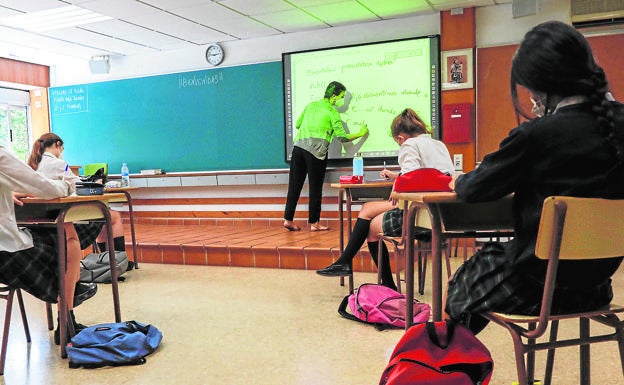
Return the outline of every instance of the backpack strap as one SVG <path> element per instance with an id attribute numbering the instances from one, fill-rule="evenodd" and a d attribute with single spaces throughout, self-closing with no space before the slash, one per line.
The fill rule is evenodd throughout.
<path id="1" fill-rule="evenodd" d="M 455 323 L 450 320 L 445 321 L 445 326 L 447 333 L 446 344 L 442 345 L 439 340 L 435 325 L 435 322 L 427 322 L 426 325 L 427 334 L 432 342 L 434 344 L 442 349 L 446 349 L 451 342 L 452 341 L 455 329 Z"/>

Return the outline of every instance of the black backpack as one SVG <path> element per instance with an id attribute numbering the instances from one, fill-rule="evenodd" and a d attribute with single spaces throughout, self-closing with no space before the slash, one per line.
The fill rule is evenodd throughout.
<path id="1" fill-rule="evenodd" d="M 108 251 L 100 253 L 93 253 L 88 255 L 81 261 L 80 282 L 111 283 L 111 275 Z M 128 258 L 125 251 L 115 251 L 115 256 L 117 263 L 117 269 L 119 280 L 124 280 L 125 278 L 121 276 L 128 270 Z"/>

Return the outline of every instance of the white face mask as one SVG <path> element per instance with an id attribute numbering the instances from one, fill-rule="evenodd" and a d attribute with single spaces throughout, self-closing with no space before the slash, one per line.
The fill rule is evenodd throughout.
<path id="1" fill-rule="evenodd" d="M 338 108 L 344 105 L 344 98 L 341 98 L 336 100 L 334 105 Z"/>
<path id="2" fill-rule="evenodd" d="M 532 113 L 538 117 L 540 117 L 544 116 L 546 109 L 546 107 L 542 104 L 541 100 L 534 100 L 531 96 L 531 102 L 533 103 L 532 112 Z"/>

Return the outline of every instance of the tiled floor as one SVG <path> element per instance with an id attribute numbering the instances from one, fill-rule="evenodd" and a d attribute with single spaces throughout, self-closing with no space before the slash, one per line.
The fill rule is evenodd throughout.
<path id="1" fill-rule="evenodd" d="M 120 287 L 122 318 L 154 324 L 163 332 L 164 338 L 158 350 L 147 358 L 146 365 L 95 369 L 69 369 L 67 361 L 60 358 L 58 348 L 52 344 L 52 333 L 46 329 L 44 305 L 29 295 L 25 296 L 32 337 L 30 346 L 25 343 L 22 327 L 16 308 L 13 314 L 5 373 L 0 379 L 0 384 L 15 385 L 129 384 L 253 385 L 369 385 L 376 384 L 396 343 L 403 334 L 402 330 L 378 331 L 373 327 L 340 318 L 336 310 L 347 291 L 335 278 L 326 278 L 302 269 L 281 269 L 144 263 L 138 269 L 128 272 Z M 494 361 L 493 385 L 510 385 L 515 379 L 515 369 L 510 338 L 502 328 L 490 325 L 479 337 L 491 351 Z M 594 384 L 607 385 L 624 383 L 615 342 L 592 346 L 592 378 Z M 78 321 L 89 325 L 113 320 L 110 286 L 100 285 L 98 294 L 75 310 Z M 578 384 L 578 351 L 572 347 L 557 351 L 554 384 L 565 385 Z M 327 250 L 320 241 L 328 236 L 330 245 L 335 245 L 337 233 L 288 233 L 277 227 L 266 233 L 267 239 L 274 230 L 278 249 L 283 242 L 278 235 L 294 241 L 300 238 L 317 237 L 318 249 Z M 615 275 L 613 285 L 618 302 L 624 301 L 624 266 Z M 172 228 L 151 240 L 155 243 L 169 235 L 182 241 L 194 231 L 175 233 Z M 355 273 L 355 285 L 375 281 L 373 273 Z M 576 323 L 561 325 L 560 334 L 575 333 Z M 419 300 L 430 302 L 430 283 L 427 282 L 425 293 Z M 538 355 L 538 377 L 543 373 L 543 355 Z M 146 228 L 139 231 L 139 242 L 149 235 Z M 213 229 L 199 239 L 211 240 Z M 454 269 L 462 258 L 452 258 Z M 285 247 L 300 249 L 301 245 L 296 243 Z M 253 243 L 236 245 L 253 249 Z"/>
<path id="2" fill-rule="evenodd" d="M 15 385 L 108 385 L 113 384 L 126 385 L 209 385 L 218 384 L 241 385 L 371 385 L 376 384 L 396 343 L 403 334 L 402 330 L 378 331 L 373 327 L 341 318 L 336 310 L 347 289 L 339 286 L 336 279 L 325 278 L 305 270 L 169 265 L 145 263 L 139 269 L 127 273 L 127 279 L 120 284 L 122 318 L 155 324 L 163 333 L 164 339 L 158 350 L 147 358 L 146 365 L 95 369 L 69 369 L 67 361 L 60 358 L 57 347 L 52 344 L 52 333 L 46 329 L 43 304 L 27 294 L 26 299 L 33 343 L 26 345 L 18 313 L 14 312 L 5 375 L 0 378 L 0 384 Z M 494 361 L 493 385 L 510 385 L 515 378 L 512 350 L 509 337 L 501 327 L 489 326 L 479 337 L 491 351 Z M 602 343 L 592 348 L 592 384 L 603 385 L 623 384 L 616 343 Z M 110 286 L 101 285 L 98 294 L 75 310 L 79 321 L 88 324 L 110 322 L 113 317 Z M 577 349 L 567 348 L 557 352 L 554 384 L 563 385 L 578 384 Z M 617 295 L 624 300 L 624 269 L 620 269 L 614 283 Z M 356 285 L 374 280 L 375 276 L 369 273 L 355 274 Z M 543 356 L 538 354 L 538 376 L 543 374 Z M 561 333 L 571 333 L 577 324 L 561 327 Z M 430 289 L 419 300 L 430 301 Z"/>

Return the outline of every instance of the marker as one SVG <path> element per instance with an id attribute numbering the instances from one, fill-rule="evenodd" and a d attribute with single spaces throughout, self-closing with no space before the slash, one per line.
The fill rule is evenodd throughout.
<path id="1" fill-rule="evenodd" d="M 67 164 L 66 164 L 65 171 L 66 173 L 69 169 L 69 165 Z"/>

